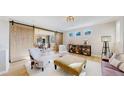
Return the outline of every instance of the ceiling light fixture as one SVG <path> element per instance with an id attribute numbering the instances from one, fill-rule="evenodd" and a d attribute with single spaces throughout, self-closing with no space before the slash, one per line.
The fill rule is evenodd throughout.
<path id="1" fill-rule="evenodd" d="M 66 21 L 69 22 L 74 22 L 75 19 L 74 16 L 67 16 Z"/>

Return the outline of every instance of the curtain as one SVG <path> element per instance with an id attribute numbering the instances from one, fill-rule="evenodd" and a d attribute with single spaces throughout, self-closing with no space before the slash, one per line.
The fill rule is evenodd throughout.
<path id="1" fill-rule="evenodd" d="M 11 23 L 10 25 L 10 29 L 11 27 L 10 32 L 10 60 L 11 62 L 25 59 L 29 54 L 28 51 L 28 49 L 33 47 L 34 37 L 34 31 L 33 27 L 23 25 L 14 23 L 13 26 Z"/>
<path id="2" fill-rule="evenodd" d="M 59 51 L 59 45 L 62 45 L 63 43 L 63 33 L 61 33 L 57 32 L 55 35 L 55 41 L 56 41 L 55 45 L 56 43 L 55 47 L 55 51 Z"/>

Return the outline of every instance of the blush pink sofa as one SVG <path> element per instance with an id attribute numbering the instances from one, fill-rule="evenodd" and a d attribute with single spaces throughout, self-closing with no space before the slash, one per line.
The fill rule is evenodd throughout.
<path id="1" fill-rule="evenodd" d="M 102 75 L 105 76 L 124 76 L 124 72 L 123 72 L 110 64 L 109 63 L 109 62 L 102 61 L 102 65 L 101 63 L 102 69 Z"/>
<path id="2" fill-rule="evenodd" d="M 103 60 L 105 61 L 102 61 L 101 65 L 102 69 L 102 75 L 105 76 L 124 76 L 124 72 L 113 66 L 107 61 Z M 121 60 L 123 63 L 124 61 L 124 54 L 118 54 L 116 57 L 116 59 Z"/>

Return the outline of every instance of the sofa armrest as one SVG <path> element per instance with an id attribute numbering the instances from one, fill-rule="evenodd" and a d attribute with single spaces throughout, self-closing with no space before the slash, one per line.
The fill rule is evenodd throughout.
<path id="1" fill-rule="evenodd" d="M 102 75 L 105 76 L 124 76 L 124 73 L 115 67 L 110 64 L 108 63 L 110 62 L 102 61 L 101 63 Z"/>

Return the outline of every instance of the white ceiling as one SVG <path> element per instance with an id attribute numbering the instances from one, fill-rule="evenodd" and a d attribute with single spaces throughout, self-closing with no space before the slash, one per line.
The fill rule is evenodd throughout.
<path id="1" fill-rule="evenodd" d="M 10 20 L 8 21 L 14 20 L 16 22 L 25 23 L 23 24 L 33 25 L 38 27 L 45 28 L 51 30 L 59 31 L 60 32 L 67 31 L 75 29 L 82 27 L 91 26 L 91 25 L 103 23 L 113 21 L 117 19 L 119 17 L 107 16 L 75 16 L 75 20 L 74 22 L 68 23 L 66 20 L 66 16 L 1 16 L 0 19 L 5 20 Z"/>

